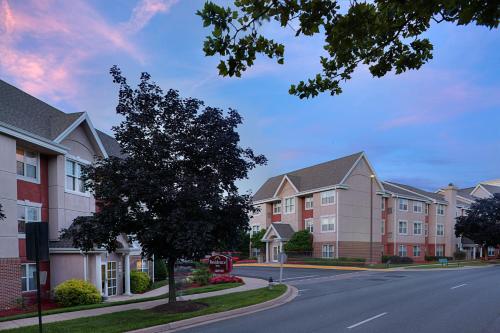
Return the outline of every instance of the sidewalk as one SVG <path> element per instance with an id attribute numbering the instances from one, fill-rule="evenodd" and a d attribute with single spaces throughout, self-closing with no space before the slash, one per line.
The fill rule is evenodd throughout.
<path id="1" fill-rule="evenodd" d="M 167 293 L 168 293 L 168 285 L 167 285 L 151 290 L 141 294 L 123 295 L 111 297 L 104 301 L 110 303 L 115 302 L 133 300 L 159 296 L 163 295 Z"/>
<path id="2" fill-rule="evenodd" d="M 78 318 L 99 316 L 100 315 L 136 309 L 141 310 L 152 308 L 168 302 L 168 299 L 159 299 L 161 300 L 148 301 L 137 303 L 100 308 L 49 315 L 43 317 L 43 323 L 48 323 L 69 320 Z M 267 286 L 268 282 L 264 280 L 252 278 L 243 278 L 245 284 L 239 287 L 199 294 L 189 295 L 178 297 L 178 300 L 191 300 L 239 292 L 262 288 Z M 32 318 L 27 318 L 3 322 L 0 322 L 0 330 L 29 326 L 38 324 L 38 317 L 30 317 Z"/>

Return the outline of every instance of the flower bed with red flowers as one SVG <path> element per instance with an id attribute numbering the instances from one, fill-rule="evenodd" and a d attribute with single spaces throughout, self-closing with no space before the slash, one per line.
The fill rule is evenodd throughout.
<path id="1" fill-rule="evenodd" d="M 234 276 L 217 276 L 209 279 L 209 283 L 212 284 L 231 283 L 243 283 L 243 281 L 240 277 Z"/>

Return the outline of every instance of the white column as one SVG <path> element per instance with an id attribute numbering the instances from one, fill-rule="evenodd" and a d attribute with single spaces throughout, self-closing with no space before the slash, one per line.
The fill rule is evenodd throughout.
<path id="1" fill-rule="evenodd" d="M 95 274 L 96 278 L 95 280 L 95 284 L 98 290 L 100 290 L 102 295 L 102 278 L 103 278 L 101 274 L 101 255 L 99 254 L 98 253 L 95 257 Z"/>
<path id="2" fill-rule="evenodd" d="M 266 242 L 266 263 L 269 263 L 269 242 Z"/>
<path id="3" fill-rule="evenodd" d="M 476 257 L 476 246 L 474 246 L 473 249 L 473 258 L 475 261 Z"/>
<path id="4" fill-rule="evenodd" d="M 88 258 L 87 254 L 84 254 L 83 257 L 83 271 L 84 281 L 88 281 Z"/>
<path id="5" fill-rule="evenodd" d="M 483 256 L 483 248 L 481 245 L 480 250 L 480 258 L 484 257 Z"/>
<path id="6" fill-rule="evenodd" d="M 128 252 L 127 254 L 125 254 L 124 262 L 125 286 L 125 290 L 124 294 L 127 295 L 131 295 L 130 286 L 130 260 Z"/>

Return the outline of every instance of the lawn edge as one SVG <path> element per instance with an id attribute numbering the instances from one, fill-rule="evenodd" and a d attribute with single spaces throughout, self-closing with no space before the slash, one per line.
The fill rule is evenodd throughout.
<path id="1" fill-rule="evenodd" d="M 210 314 L 191 318 L 146 328 L 130 331 L 127 333 L 152 333 L 171 332 L 204 325 L 224 320 L 238 317 L 258 312 L 280 306 L 293 300 L 298 294 L 298 289 L 290 285 L 284 285 L 288 288 L 284 293 L 277 297 L 268 301 L 227 311 Z"/>

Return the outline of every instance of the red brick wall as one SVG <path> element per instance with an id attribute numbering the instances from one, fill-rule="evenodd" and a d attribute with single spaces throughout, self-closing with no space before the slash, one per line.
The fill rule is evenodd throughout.
<path id="1" fill-rule="evenodd" d="M 17 305 L 17 301 L 21 296 L 21 279 L 20 260 L 17 258 L 0 258 L 0 310 L 14 307 Z"/>
<path id="2" fill-rule="evenodd" d="M 271 218 L 271 222 L 281 222 L 281 214 L 272 214 Z"/>

